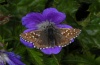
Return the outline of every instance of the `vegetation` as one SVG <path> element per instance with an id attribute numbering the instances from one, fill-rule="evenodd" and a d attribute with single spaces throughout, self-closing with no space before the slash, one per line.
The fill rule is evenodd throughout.
<path id="1" fill-rule="evenodd" d="M 0 25 L 0 43 L 1 41 L 4 45 L 4 49 L 5 49 L 8 51 L 12 51 L 21 56 L 22 57 L 22 61 L 27 65 L 100 65 L 100 0 L 6 0 L 0 0 L 0 18 L 3 13 L 3 16 L 7 16 L 10 15 L 9 20 L 7 23 L 1 24 Z M 49 55 L 43 54 L 40 50 L 33 48 L 33 49 L 25 47 L 20 41 L 19 38 L 20 33 L 22 33 L 25 29 L 24 25 L 23 27 L 20 19 L 28 13 L 31 12 L 41 12 L 46 8 L 50 8 L 48 7 L 52 7 L 56 8 L 60 11 L 66 13 L 67 19 L 62 23 L 70 25 L 75 28 L 78 28 L 82 30 L 81 34 L 77 37 L 73 43 L 63 48 L 59 54 L 53 55 Z M 0 19 L 0 23 L 2 20 Z"/>

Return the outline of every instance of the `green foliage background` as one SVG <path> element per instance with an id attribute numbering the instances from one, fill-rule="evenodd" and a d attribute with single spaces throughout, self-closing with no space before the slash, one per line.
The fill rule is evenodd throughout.
<path id="1" fill-rule="evenodd" d="M 0 25 L 0 42 L 4 43 L 4 48 L 8 51 L 13 51 L 17 54 L 18 54 L 22 57 L 22 61 L 27 65 L 100 65 L 100 0 L 7 0 L 7 3 L 5 4 L 0 4 L 0 11 L 1 11 L 6 15 L 10 14 L 13 16 L 10 19 L 10 21 L 4 25 Z M 72 26 L 76 28 L 80 28 L 82 30 L 81 34 L 77 37 L 73 43 L 63 48 L 61 52 L 59 54 L 55 55 L 49 55 L 43 54 L 40 50 L 36 49 L 31 49 L 26 47 L 19 41 L 19 37 L 20 33 L 21 33 L 25 30 L 24 26 L 22 26 L 21 22 L 21 18 L 27 14 L 27 13 L 32 12 L 41 12 L 48 7 L 54 7 L 58 9 L 60 11 L 66 13 L 67 17 L 64 23 Z M 80 21 L 76 21 L 75 16 L 75 14 L 79 7 L 81 2 L 84 2 L 91 3 L 90 7 L 89 7 L 88 11 L 90 11 L 90 14 L 86 18 L 79 22 Z M 0 0 L 0 3 L 5 2 L 5 0 Z"/>

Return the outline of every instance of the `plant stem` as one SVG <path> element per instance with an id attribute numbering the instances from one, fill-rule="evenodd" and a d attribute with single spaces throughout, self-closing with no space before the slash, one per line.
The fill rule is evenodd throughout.
<path id="1" fill-rule="evenodd" d="M 53 56 L 56 61 L 57 65 L 60 65 L 57 59 L 53 53 Z"/>

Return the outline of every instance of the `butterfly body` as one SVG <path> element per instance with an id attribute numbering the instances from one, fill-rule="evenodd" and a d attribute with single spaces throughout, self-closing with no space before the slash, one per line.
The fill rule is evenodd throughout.
<path id="1" fill-rule="evenodd" d="M 44 41 L 43 43 L 47 44 L 48 47 L 53 47 L 58 44 L 57 41 L 61 38 L 60 35 L 60 31 L 55 27 L 51 25 L 49 26 L 47 26 L 46 29 L 42 30 L 40 34 L 40 38 Z M 58 33 L 58 31 L 59 31 L 59 32 Z M 58 40 L 58 38 L 59 38 L 59 39 Z"/>
<path id="2" fill-rule="evenodd" d="M 42 26 L 42 29 L 37 30 L 25 33 L 22 33 L 20 36 L 21 38 L 27 42 L 32 43 L 33 43 L 34 47 L 38 48 L 39 49 L 52 48 L 56 46 L 61 47 L 63 47 L 69 44 L 69 42 L 70 44 L 72 40 L 76 37 L 77 37 L 78 34 L 79 36 L 80 30 L 81 29 L 67 28 L 59 28 L 55 26 L 54 25 L 54 24 L 48 22 L 48 24 L 46 24 L 46 26 L 41 25 L 43 26 L 40 25 L 40 29 Z"/>

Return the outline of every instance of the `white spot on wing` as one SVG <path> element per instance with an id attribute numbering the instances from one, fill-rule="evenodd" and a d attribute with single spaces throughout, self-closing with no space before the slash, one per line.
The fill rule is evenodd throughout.
<path id="1" fill-rule="evenodd" d="M 74 33 L 69 33 L 72 35 Z"/>
<path id="2" fill-rule="evenodd" d="M 27 33 L 24 34 L 27 36 Z"/>
<path id="3" fill-rule="evenodd" d="M 68 32 L 68 30 L 65 31 Z"/>
<path id="4" fill-rule="evenodd" d="M 33 36 L 32 36 L 33 38 L 35 37 Z"/>
<path id="5" fill-rule="evenodd" d="M 69 33 L 66 35 L 69 36 Z"/>
<path id="6" fill-rule="evenodd" d="M 75 33 L 75 28 L 74 31 Z"/>

